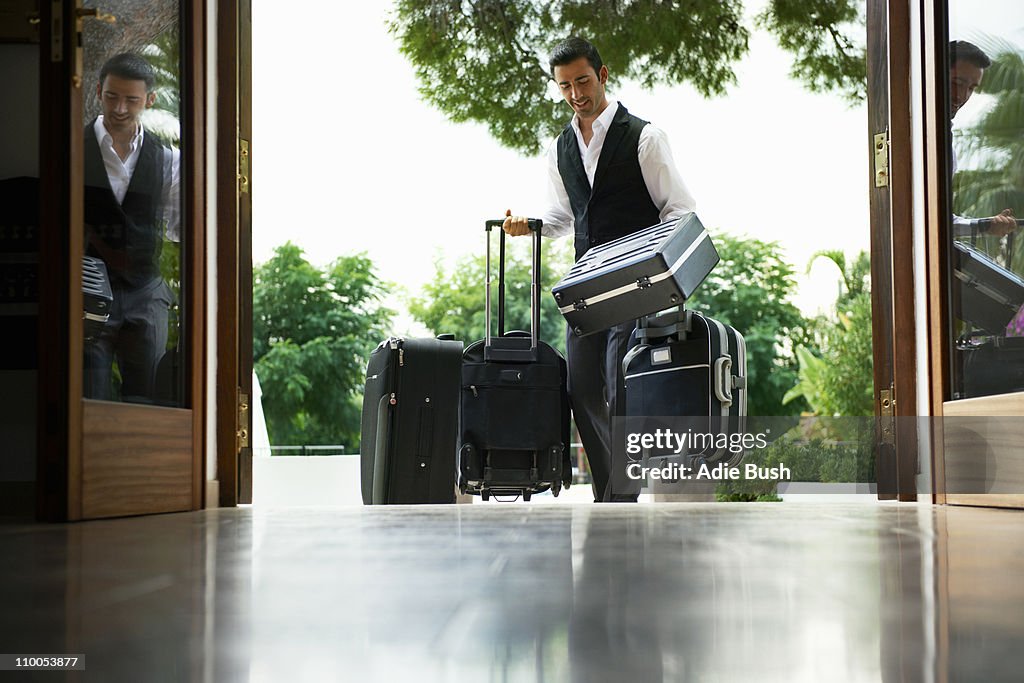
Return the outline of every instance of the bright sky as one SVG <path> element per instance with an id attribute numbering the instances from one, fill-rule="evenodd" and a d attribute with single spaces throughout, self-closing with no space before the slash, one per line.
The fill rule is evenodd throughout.
<path id="1" fill-rule="evenodd" d="M 525 158 L 496 144 L 481 125 L 451 123 L 420 99 L 413 71 L 384 25 L 391 2 L 290 4 L 288 13 L 266 0 L 253 0 L 253 259 L 258 263 L 269 259 L 275 247 L 289 239 L 302 247 L 310 260 L 320 266 L 343 254 L 366 250 L 384 278 L 415 294 L 434 276 L 434 257 L 443 253 L 446 260 L 483 250 L 483 220 L 500 217 L 508 207 L 520 214 L 539 215 L 545 207 L 545 171 L 543 157 Z M 831 266 L 819 262 L 809 278 L 801 276 L 813 252 L 841 248 L 850 258 L 869 247 L 869 140 L 865 107 L 851 108 L 836 95 L 813 95 L 787 76 L 790 60 L 766 33 L 753 34 L 748 55 L 737 67 L 739 83 L 726 97 L 706 101 L 689 86 L 644 91 L 629 84 L 608 93 L 667 132 L 681 173 L 698 203 L 698 214 L 707 227 L 779 242 L 801 277 L 797 304 L 807 312 L 829 306 L 837 291 L 837 273 Z M 282 35 L 301 38 L 300 45 L 282 44 Z M 759 12 L 762 2 L 750 2 L 748 12 Z"/>

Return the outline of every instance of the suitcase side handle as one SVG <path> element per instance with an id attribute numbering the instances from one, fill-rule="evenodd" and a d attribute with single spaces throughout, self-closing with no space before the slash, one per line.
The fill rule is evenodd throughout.
<path id="1" fill-rule="evenodd" d="M 528 219 L 527 223 L 532 232 L 533 242 L 530 305 L 531 315 L 530 346 L 529 354 L 535 361 L 539 344 L 540 314 L 541 248 L 541 230 L 543 223 L 541 219 Z M 490 235 L 493 228 L 502 226 L 504 219 L 492 219 L 485 221 L 485 230 L 487 234 L 487 246 L 485 268 L 486 275 L 485 292 L 485 325 L 484 348 L 486 359 L 492 346 L 491 321 L 491 248 Z M 504 277 L 506 233 L 499 229 L 500 236 L 499 243 L 498 315 L 498 323 L 497 337 L 504 336 L 504 312 L 505 294 Z"/>
<path id="2" fill-rule="evenodd" d="M 728 355 L 723 355 L 715 361 L 713 373 L 713 383 L 714 393 L 724 408 L 729 406 L 733 403 L 732 358 Z"/>

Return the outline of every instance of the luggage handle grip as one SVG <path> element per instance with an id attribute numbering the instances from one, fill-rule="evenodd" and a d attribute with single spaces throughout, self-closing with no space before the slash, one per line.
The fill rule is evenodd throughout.
<path id="1" fill-rule="evenodd" d="M 531 275 L 530 307 L 531 311 L 531 350 L 535 352 L 539 345 L 540 321 L 541 237 L 542 219 L 528 219 L 527 223 L 532 232 L 533 240 L 533 253 Z M 490 234 L 493 228 L 502 226 L 505 219 L 493 219 L 485 221 L 485 230 L 487 234 L 487 247 L 485 267 L 485 332 L 484 345 L 486 350 L 491 347 L 491 263 Z M 497 333 L 499 337 L 504 335 L 504 314 L 505 292 L 504 280 L 505 244 L 506 235 L 503 229 L 500 233 L 499 252 L 498 306 L 498 328 Z"/>
<path id="2" fill-rule="evenodd" d="M 493 219 L 485 221 L 485 230 L 489 232 L 496 227 L 500 228 L 503 224 L 505 219 Z M 527 224 L 529 229 L 534 232 L 539 231 L 542 227 L 543 223 L 541 219 L 528 219 Z"/>
<path id="3" fill-rule="evenodd" d="M 713 375 L 713 381 L 714 393 L 724 407 L 731 406 L 733 401 L 732 388 L 732 357 L 725 355 L 715 360 Z"/>

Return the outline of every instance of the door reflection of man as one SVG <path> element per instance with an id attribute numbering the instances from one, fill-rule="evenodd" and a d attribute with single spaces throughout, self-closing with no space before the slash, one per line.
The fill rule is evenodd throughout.
<path id="1" fill-rule="evenodd" d="M 966 41 L 952 41 L 949 46 L 950 80 L 950 122 L 968 101 L 980 85 L 985 71 L 991 64 L 991 59 L 977 46 Z M 986 219 L 971 219 L 953 214 L 954 235 L 960 236 L 970 235 L 976 227 L 986 234 L 1002 237 L 1014 231 L 1018 227 L 1012 209 L 1006 208 L 996 215 Z M 952 174 L 957 173 L 957 158 L 954 150 L 952 157 Z"/>
<path id="2" fill-rule="evenodd" d="M 84 394 L 88 398 L 113 399 L 112 366 L 116 358 L 121 380 L 120 396 L 125 400 L 145 402 L 153 401 L 157 367 L 167 348 L 169 311 L 174 296 L 160 272 L 160 256 L 164 240 L 179 241 L 180 154 L 143 129 L 141 114 L 156 102 L 155 75 L 152 66 L 140 56 L 126 52 L 111 58 L 102 66 L 96 92 L 103 113 L 85 127 L 84 164 L 85 187 L 84 204 L 87 254 L 101 258 L 106 264 L 113 296 L 110 317 L 100 333 L 85 342 Z"/>

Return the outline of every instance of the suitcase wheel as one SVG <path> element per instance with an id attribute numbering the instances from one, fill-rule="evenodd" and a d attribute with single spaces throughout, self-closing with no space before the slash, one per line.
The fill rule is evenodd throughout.
<path id="1" fill-rule="evenodd" d="M 465 495 L 467 490 L 467 484 L 464 478 L 460 477 L 458 485 L 459 490 L 462 495 Z"/>
<path id="2" fill-rule="evenodd" d="M 480 492 L 481 500 L 484 501 L 488 501 L 490 497 L 490 492 L 486 489 L 482 489 Z"/>
<path id="3" fill-rule="evenodd" d="M 524 502 L 529 502 L 531 499 L 531 492 L 527 491 L 523 491 L 523 498 Z"/>

